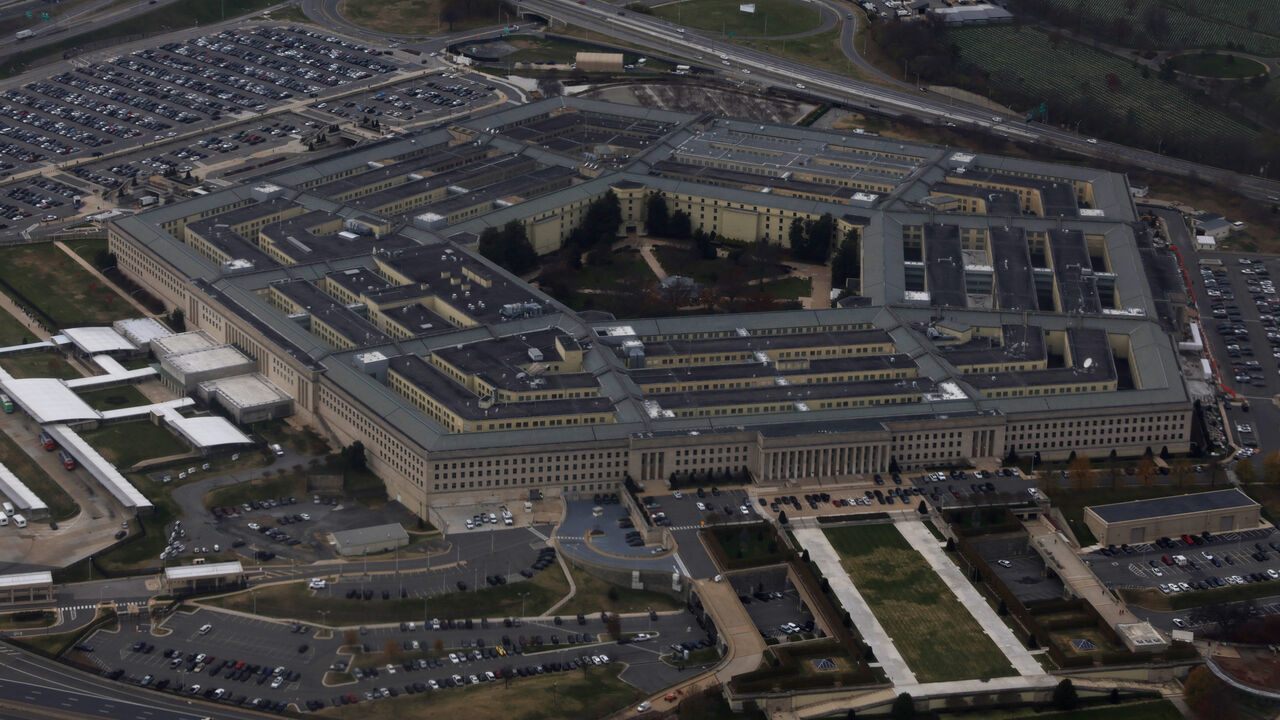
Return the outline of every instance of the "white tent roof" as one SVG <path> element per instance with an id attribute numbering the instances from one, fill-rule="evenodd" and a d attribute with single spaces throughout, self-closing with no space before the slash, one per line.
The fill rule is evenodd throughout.
<path id="1" fill-rule="evenodd" d="M 0 380 L 5 392 L 40 424 L 95 419 L 99 418 L 99 413 L 94 410 L 60 380 L 45 378 Z"/>
<path id="2" fill-rule="evenodd" d="M 115 351 L 130 351 L 137 350 L 136 346 L 112 327 L 83 327 L 66 329 L 62 333 L 83 353 L 94 354 Z"/>
<path id="3" fill-rule="evenodd" d="M 193 446 L 201 448 L 226 445 L 252 444 L 252 440 L 237 429 L 234 425 L 224 418 L 215 416 L 206 416 L 187 418 L 172 410 L 168 410 L 163 413 L 165 421 L 188 440 Z"/>
<path id="4" fill-rule="evenodd" d="M 0 490 L 19 508 L 25 511 L 39 511 L 43 512 L 48 510 L 47 505 L 33 492 L 10 470 L 0 463 Z"/>
<path id="5" fill-rule="evenodd" d="M 128 508 L 147 509 L 152 507 L 151 502 L 126 479 L 117 470 L 114 465 L 110 463 L 76 433 L 65 425 L 55 423 L 46 425 L 45 429 L 61 447 L 79 461 L 81 465 L 105 487 L 107 491 Z"/>
<path id="6" fill-rule="evenodd" d="M 112 326 L 137 346 L 147 346 L 153 339 L 167 337 L 174 334 L 155 318 L 143 317 L 145 318 L 133 318 L 116 321 Z"/>

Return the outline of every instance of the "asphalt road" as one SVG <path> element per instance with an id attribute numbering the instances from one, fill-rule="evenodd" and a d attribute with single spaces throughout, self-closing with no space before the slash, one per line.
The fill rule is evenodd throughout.
<path id="1" fill-rule="evenodd" d="M 951 99 L 943 99 L 856 80 L 702 35 L 695 31 L 679 32 L 674 24 L 634 12 L 619 16 L 617 6 L 594 0 L 522 0 L 520 7 L 526 12 L 591 29 L 612 37 L 713 66 L 726 59 L 730 64 L 728 76 L 762 86 L 793 88 L 797 83 L 806 85 L 806 95 L 888 114 L 900 113 L 939 123 L 951 122 L 961 127 L 989 132 L 1013 140 L 1048 145 L 1089 157 L 1125 163 L 1181 175 L 1196 174 L 1204 179 L 1238 186 L 1243 194 L 1259 199 L 1280 194 L 1280 182 L 1215 168 L 1121 145 L 1104 142 L 1089 143 L 1085 137 L 1038 123 L 1024 124 L 1022 118 L 996 115 L 989 110 Z"/>

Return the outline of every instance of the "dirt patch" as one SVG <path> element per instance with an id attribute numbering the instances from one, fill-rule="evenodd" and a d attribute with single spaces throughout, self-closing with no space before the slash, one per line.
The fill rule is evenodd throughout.
<path id="1" fill-rule="evenodd" d="M 1216 658 L 1217 665 L 1234 678 L 1243 683 L 1254 687 L 1272 689 L 1280 687 L 1280 659 L 1269 658 L 1255 654 L 1253 658 L 1228 658 L 1220 657 Z"/>

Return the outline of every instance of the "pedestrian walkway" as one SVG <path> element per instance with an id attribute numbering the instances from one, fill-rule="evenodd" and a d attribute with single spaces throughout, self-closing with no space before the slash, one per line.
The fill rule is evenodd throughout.
<path id="1" fill-rule="evenodd" d="M 918 685 L 917 679 L 883 627 L 876 618 L 840 564 L 839 556 L 820 528 L 795 527 L 792 532 L 802 547 L 809 551 L 810 558 L 821 570 L 841 604 L 861 633 L 865 642 L 872 650 L 889 680 L 897 687 Z"/>
<path id="2" fill-rule="evenodd" d="M 1020 675 L 1027 676 L 1044 675 L 1045 671 L 1038 661 L 1029 652 L 946 554 L 934 537 L 920 520 L 895 520 L 895 526 L 908 542 L 929 564 L 983 628 L 985 632 L 1006 656 Z"/>

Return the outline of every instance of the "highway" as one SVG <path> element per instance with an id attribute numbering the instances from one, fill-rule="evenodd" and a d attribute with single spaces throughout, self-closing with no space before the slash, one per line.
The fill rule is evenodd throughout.
<path id="1" fill-rule="evenodd" d="M 168 694 L 143 692 L 133 687 L 74 669 L 6 645 L 0 645 L 0 718 L 19 718 L 23 720 L 79 720 L 83 718 L 110 718 L 114 720 L 200 720 L 207 718 L 234 720 L 255 720 L 269 716 L 243 709 L 209 704 Z"/>
<path id="2" fill-rule="evenodd" d="M 1024 124 L 1022 117 L 993 114 L 990 110 L 949 98 L 933 98 L 910 91 L 864 82 L 712 38 L 645 14 L 620 10 L 616 6 L 593 0 L 520 0 L 519 10 L 557 22 L 572 24 L 717 69 L 733 78 L 765 87 L 800 89 L 813 98 L 883 114 L 909 115 L 936 124 L 954 123 L 957 127 L 981 130 L 1013 140 L 1055 147 L 1084 156 L 1232 185 L 1245 195 L 1262 201 L 1280 195 L 1280 182 L 1182 160 L 1118 144 L 1091 141 L 1081 136 L 1039 123 Z M 847 24 L 841 38 L 846 53 L 852 50 L 852 26 Z"/>

